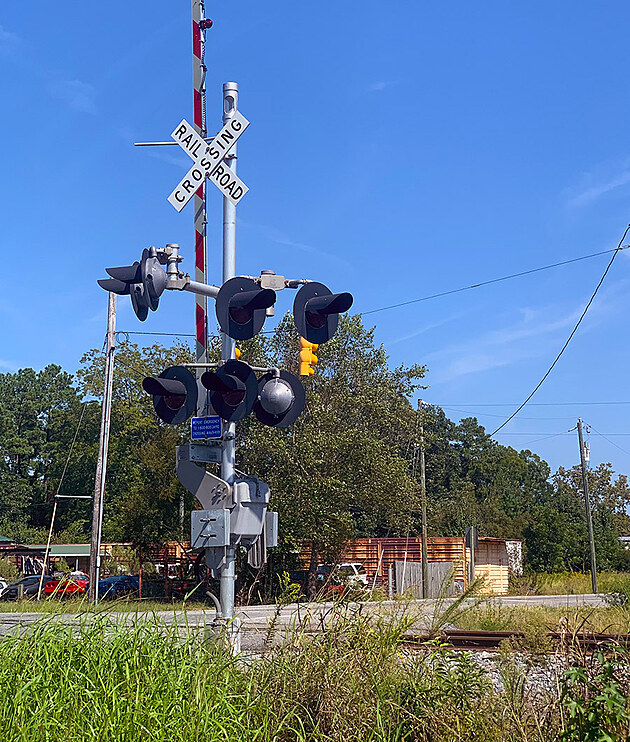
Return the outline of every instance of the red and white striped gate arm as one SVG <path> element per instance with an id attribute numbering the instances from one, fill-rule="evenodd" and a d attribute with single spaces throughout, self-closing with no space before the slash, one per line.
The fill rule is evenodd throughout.
<path id="1" fill-rule="evenodd" d="M 205 30 L 201 24 L 205 20 L 203 0 L 192 0 L 193 73 L 194 99 L 194 127 L 199 135 L 206 139 L 205 78 L 206 69 L 204 61 L 205 47 Z M 202 283 L 207 283 L 206 217 L 206 182 L 195 192 L 194 201 L 195 265 L 195 280 Z M 208 336 L 207 305 L 207 297 L 197 294 L 195 310 L 196 359 L 198 363 L 208 362 L 207 343 Z"/>

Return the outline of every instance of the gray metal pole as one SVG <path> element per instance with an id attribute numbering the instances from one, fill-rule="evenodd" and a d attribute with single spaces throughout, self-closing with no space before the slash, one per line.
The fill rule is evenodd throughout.
<path id="1" fill-rule="evenodd" d="M 582 427 L 582 420 L 578 419 L 577 425 L 580 453 L 580 457 L 585 508 L 589 543 L 592 590 L 593 594 L 598 594 L 597 576 L 596 557 L 590 501 L 588 486 Z"/>
<path id="2" fill-rule="evenodd" d="M 225 561 L 220 573 L 220 601 L 222 618 L 228 622 L 228 638 L 232 646 L 237 647 L 239 639 L 238 628 L 238 621 L 234 621 L 235 569 L 236 547 L 231 545 L 226 547 Z M 223 203 L 223 283 L 236 275 L 236 206 L 224 196 Z M 223 422 L 223 442 L 221 468 L 221 478 L 229 484 L 234 483 L 235 473 L 235 424 Z M 223 124 L 228 121 L 238 109 L 238 83 L 229 82 L 223 84 Z M 227 360 L 235 358 L 235 341 L 222 332 L 222 359 Z M 232 171 L 236 173 L 236 145 L 226 163 Z"/>
<path id="3" fill-rule="evenodd" d="M 428 544 L 427 511 L 426 481 L 425 472 L 425 453 L 424 430 L 423 420 L 424 414 L 423 403 L 421 399 L 418 402 L 418 410 L 421 416 L 420 423 L 420 474 L 421 496 L 421 526 L 422 548 L 422 598 L 428 598 Z"/>
<path id="4" fill-rule="evenodd" d="M 89 599 L 96 605 L 98 601 L 98 583 L 100 576 L 100 559 L 104 493 L 107 467 L 107 460 L 110 428 L 114 361 L 116 314 L 116 294 L 109 292 L 105 368 L 100 437 L 95 480 L 90 561 Z"/>

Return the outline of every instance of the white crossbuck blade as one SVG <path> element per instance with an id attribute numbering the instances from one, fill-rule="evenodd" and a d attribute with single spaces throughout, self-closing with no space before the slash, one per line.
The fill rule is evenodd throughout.
<path id="1" fill-rule="evenodd" d="M 184 118 L 170 135 L 193 160 L 194 164 L 169 196 L 168 200 L 178 212 L 182 210 L 207 176 L 233 204 L 236 206 L 249 189 L 223 161 L 250 123 L 240 112 L 236 111 L 210 143 L 206 142 Z"/>

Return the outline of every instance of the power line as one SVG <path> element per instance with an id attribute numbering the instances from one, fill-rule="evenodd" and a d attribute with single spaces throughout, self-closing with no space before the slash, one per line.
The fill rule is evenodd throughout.
<path id="1" fill-rule="evenodd" d="M 543 432 L 531 432 L 515 431 L 502 434 L 506 436 L 531 435 L 547 435 Z M 602 437 L 609 436 L 630 436 L 630 432 L 626 433 L 622 433 L 618 432 L 602 434 L 602 433 L 595 432 L 594 435 L 598 435 Z M 557 433 L 552 435 L 568 435 L 573 431 L 566 431 L 568 432 Z"/>
<path id="2" fill-rule="evenodd" d="M 547 265 L 492 279 L 490 279 L 465 286 L 387 306 L 359 313 L 359 317 L 424 301 L 470 290 L 492 284 L 570 264 L 626 249 L 630 246 L 620 246 L 614 249 L 610 249 Z M 147 335 L 181 337 L 196 337 L 191 333 L 179 333 L 132 331 L 118 331 L 123 334 L 132 335 Z M 262 331 L 262 334 L 273 334 L 274 330 L 269 331 Z M 208 337 L 219 338 L 217 334 Z"/>
<path id="3" fill-rule="evenodd" d="M 542 441 L 557 437 L 562 435 L 566 435 L 568 433 L 563 432 L 557 433 L 543 436 L 530 441 L 524 443 L 523 445 L 529 446 Z"/>
<path id="4" fill-rule="evenodd" d="M 132 335 L 162 336 L 181 337 L 189 337 L 193 338 L 197 336 L 192 333 L 178 333 L 158 332 L 136 331 L 132 331 L 118 330 L 115 334 Z"/>
<path id="5" fill-rule="evenodd" d="M 562 348 L 555 358 L 551 365 L 529 395 L 509 417 L 497 428 L 489 435 L 493 436 L 512 420 L 529 401 L 543 384 L 563 354 L 579 327 L 596 296 L 618 253 L 621 249 L 621 246 L 630 228 L 630 223 L 626 228 L 622 237 L 596 287 L 581 315 Z"/>
<path id="6" fill-rule="evenodd" d="M 600 433 L 589 423 L 589 427 L 595 432 L 595 434 L 603 438 L 621 451 L 630 456 L 630 451 L 627 450 L 620 446 L 616 443 L 608 438 L 607 435 Z"/>
<path id="7" fill-rule="evenodd" d="M 130 335 L 156 336 L 187 337 L 194 338 L 197 336 L 193 333 L 180 333 L 158 332 L 136 331 L 117 330 L 115 334 Z M 212 340 L 216 339 L 220 339 L 221 336 L 217 334 L 208 335 L 208 339 Z M 258 334 L 274 334 L 276 330 L 263 330 Z"/>
<path id="8" fill-rule="evenodd" d="M 572 417 L 522 417 L 521 420 L 535 420 L 539 421 L 544 420 L 572 420 Z M 459 409 L 453 406 L 439 405 L 442 409 L 446 409 L 462 413 L 471 414 L 469 410 Z M 477 415 L 489 417 L 503 418 L 505 416 L 497 414 L 484 412 L 481 412 Z"/>
<path id="9" fill-rule="evenodd" d="M 405 306 L 465 291 L 531 274 L 577 262 L 613 252 L 613 259 L 618 251 L 626 249 L 630 246 L 621 246 L 621 244 L 616 248 L 602 251 L 555 263 L 493 279 L 487 280 L 466 286 L 414 299 L 359 313 L 362 316 Z"/>
<path id="10" fill-rule="evenodd" d="M 626 405 L 630 404 L 630 401 L 589 401 L 587 402 L 559 402 L 537 403 L 530 403 L 529 407 L 540 406 L 573 406 L 596 405 Z M 458 407 L 502 407 L 500 406 L 514 407 L 517 403 L 456 403 Z M 446 408 L 446 405 L 436 405 L 441 407 Z M 452 405 L 447 407 L 451 409 L 455 409 Z"/>

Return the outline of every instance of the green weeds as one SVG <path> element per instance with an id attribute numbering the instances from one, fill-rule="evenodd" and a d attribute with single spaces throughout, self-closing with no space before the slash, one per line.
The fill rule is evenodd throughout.
<path id="1" fill-rule="evenodd" d="M 457 623 L 460 628 L 496 631 L 513 631 L 520 632 L 533 641 L 539 640 L 550 631 L 563 631 L 569 634 L 584 632 L 596 632 L 616 634 L 630 633 L 630 609 L 625 606 L 608 606 L 596 607 L 586 606 L 573 608 L 544 606 L 506 606 L 496 600 L 490 600 L 459 615 Z"/>
<path id="2" fill-rule="evenodd" d="M 125 612 L 133 613 L 140 612 L 154 613 L 159 611 L 214 610 L 208 603 L 188 600 L 180 601 L 157 601 L 152 599 L 142 600 L 130 597 L 124 597 L 114 600 L 103 600 L 96 607 L 87 600 L 87 596 L 82 597 L 56 598 L 48 598 L 44 600 L 25 599 L 17 601 L 0 601 L 0 613 L 45 613 L 59 614 Z"/>
<path id="3" fill-rule="evenodd" d="M 504 740 L 573 742 L 580 739 L 619 742 L 627 720 L 627 678 L 630 667 L 627 655 L 618 652 L 559 680 L 563 693 L 544 709 L 532 702 L 527 687 L 527 674 L 506 655 L 500 668 L 504 692 L 495 692 L 490 678 L 471 654 L 453 652 L 437 643 L 420 652 L 407 649 L 403 640 L 414 620 L 405 614 L 379 617 L 357 605 L 338 604 L 332 609 L 323 632 L 311 633 L 308 621 L 290 631 L 284 642 L 260 656 L 233 657 L 214 643 L 205 643 L 201 635 L 167 626 L 156 618 L 118 623 L 105 614 L 88 615 L 70 625 L 65 617 L 49 617 L 19 636 L 0 637 L 0 739 L 4 742 L 189 742 L 444 742 L 499 742 Z M 609 736 L 581 736 L 590 718 L 596 718 Z"/>
<path id="4" fill-rule="evenodd" d="M 510 583 L 511 587 L 510 592 L 514 594 L 549 595 L 580 594 L 589 594 L 592 590 L 590 573 L 563 572 L 561 573 L 534 573 L 519 577 L 512 577 Z M 600 593 L 619 593 L 630 596 L 630 572 L 603 572 L 598 574 L 598 589 Z"/>
<path id="5" fill-rule="evenodd" d="M 628 673 L 628 654 L 614 651 L 607 656 L 596 654 L 582 666 L 571 668 L 562 679 L 560 700 L 563 717 L 562 730 L 559 738 L 560 742 L 626 742 L 630 737 L 630 677 Z"/>

